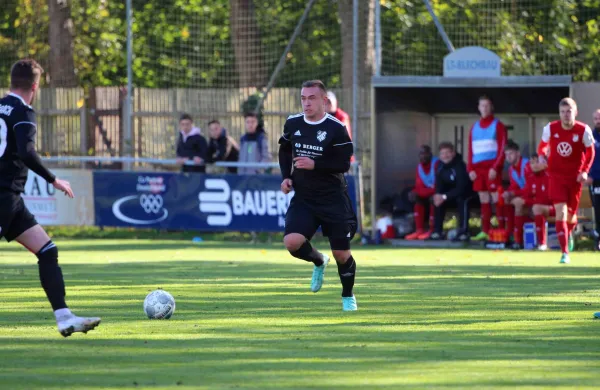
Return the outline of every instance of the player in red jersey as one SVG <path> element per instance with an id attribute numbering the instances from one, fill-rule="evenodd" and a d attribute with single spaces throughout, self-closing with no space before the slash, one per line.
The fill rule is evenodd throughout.
<path id="1" fill-rule="evenodd" d="M 547 249 L 546 238 L 547 234 L 546 229 L 546 222 L 549 217 L 555 217 L 555 210 L 550 199 L 548 190 L 550 177 L 546 169 L 546 165 L 540 162 L 536 153 L 530 157 L 530 163 L 533 174 L 529 177 L 525 191 L 526 192 L 525 205 L 531 207 L 535 220 L 538 249 L 543 251 Z"/>
<path id="2" fill-rule="evenodd" d="M 520 148 L 518 144 L 512 140 L 507 140 L 505 151 L 506 161 L 510 164 L 509 173 L 510 183 L 509 187 L 502 195 L 504 199 L 504 214 L 506 221 L 505 229 L 509 235 L 513 234 L 513 249 L 521 249 L 523 244 L 523 228 L 528 210 L 525 203 L 526 193 L 526 187 L 532 173 L 529 159 L 522 157 L 520 152 Z"/>
<path id="3" fill-rule="evenodd" d="M 420 161 L 417 169 L 414 190 L 410 192 L 409 199 L 415 203 L 414 210 L 415 227 L 417 231 L 406 236 L 405 239 L 410 240 L 423 240 L 429 238 L 434 228 L 433 218 L 434 212 L 434 207 L 432 198 L 435 193 L 435 177 L 439 162 L 438 158 L 432 156 L 431 146 L 426 145 L 422 145 L 419 154 Z M 425 231 L 424 227 L 425 223 L 425 212 L 427 207 L 429 207 L 429 231 Z"/>
<path id="4" fill-rule="evenodd" d="M 505 158 L 504 151 L 507 135 L 505 125 L 493 116 L 493 103 L 489 97 L 481 96 L 478 108 L 482 118 L 474 124 L 469 134 L 468 162 L 467 167 L 470 179 L 473 183 L 473 188 L 479 195 L 481 205 L 482 231 L 472 239 L 476 240 L 486 240 L 491 225 L 492 205 L 498 203 L 498 191 L 502 183 L 502 172 Z M 496 215 L 501 226 L 503 219 L 501 207 L 496 207 Z"/>
<path id="5" fill-rule="evenodd" d="M 549 183 L 549 196 L 556 210 L 556 230 L 562 252 L 561 263 L 569 263 L 568 240 L 576 224 L 582 185 L 587 179 L 595 155 L 594 144 L 594 137 L 591 128 L 583 123 L 575 120 L 577 113 L 577 104 L 572 98 L 563 98 L 559 104 L 559 110 L 560 120 L 551 122 L 544 127 L 541 142 L 537 150 L 543 163 L 547 159 L 548 172 L 550 176 Z"/>

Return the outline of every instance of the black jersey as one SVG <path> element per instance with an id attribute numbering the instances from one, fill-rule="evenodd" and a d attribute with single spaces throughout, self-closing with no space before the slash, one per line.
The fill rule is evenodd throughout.
<path id="1" fill-rule="evenodd" d="M 55 178 L 43 165 L 35 150 L 36 119 L 34 110 L 18 95 L 11 93 L 0 100 L 0 191 L 24 192 L 24 188 L 29 168 L 49 182 L 53 182 Z"/>
<path id="2" fill-rule="evenodd" d="M 284 126 L 284 130 L 279 142 L 280 146 L 279 159 L 283 178 L 292 178 L 295 196 L 315 204 L 326 204 L 332 199 L 346 192 L 347 185 L 344 175 L 350 169 L 350 161 L 353 154 L 353 146 L 344 124 L 329 114 L 325 115 L 323 119 L 317 122 L 308 121 L 303 114 L 289 116 Z M 294 169 L 292 160 L 296 157 L 309 157 L 315 161 L 314 170 Z"/>

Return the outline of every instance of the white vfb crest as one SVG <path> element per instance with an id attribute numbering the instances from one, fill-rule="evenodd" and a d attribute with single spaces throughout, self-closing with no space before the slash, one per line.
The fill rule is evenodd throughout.
<path id="1" fill-rule="evenodd" d="M 571 155 L 572 153 L 572 148 L 570 144 L 566 142 L 562 142 L 557 145 L 557 153 L 563 157 L 567 157 Z"/>
<path id="2" fill-rule="evenodd" d="M 573 142 L 578 142 L 579 138 L 579 137 L 578 135 L 574 135 L 573 138 Z"/>
<path id="3" fill-rule="evenodd" d="M 317 130 L 317 139 L 319 142 L 323 142 L 325 139 L 327 135 L 327 133 L 328 132 L 319 130 L 318 132 Z"/>

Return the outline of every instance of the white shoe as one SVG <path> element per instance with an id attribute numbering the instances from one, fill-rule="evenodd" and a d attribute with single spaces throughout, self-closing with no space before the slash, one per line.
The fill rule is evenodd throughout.
<path id="1" fill-rule="evenodd" d="M 58 329 L 62 336 L 67 337 L 76 332 L 86 333 L 91 330 L 92 330 L 100 324 L 101 319 L 96 317 L 88 318 L 79 317 L 72 315 L 66 316 L 57 320 Z"/>
<path id="2" fill-rule="evenodd" d="M 541 245 L 539 245 L 538 248 L 539 251 L 547 251 L 548 249 L 547 245 L 545 244 Z"/>
<path id="3" fill-rule="evenodd" d="M 311 291 L 315 293 L 321 289 L 323 282 L 325 270 L 330 260 L 329 256 L 323 254 L 323 264 L 320 266 L 314 266 L 312 278 L 311 283 Z"/>

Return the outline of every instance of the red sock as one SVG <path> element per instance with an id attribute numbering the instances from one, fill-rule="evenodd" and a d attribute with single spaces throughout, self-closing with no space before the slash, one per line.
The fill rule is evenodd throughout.
<path id="1" fill-rule="evenodd" d="M 545 216 L 541 215 L 537 215 L 536 217 L 535 215 L 535 221 L 537 237 L 537 244 L 540 245 L 546 245 L 547 232 L 546 231 L 546 220 Z"/>
<path id="2" fill-rule="evenodd" d="M 505 206 L 500 204 L 501 203 L 497 203 L 495 204 L 496 212 L 496 216 L 498 224 L 498 228 L 501 229 L 505 229 L 506 219 Z"/>
<path id="3" fill-rule="evenodd" d="M 504 209 L 504 214 L 506 222 L 506 226 L 505 228 L 508 234 L 510 235 L 514 233 L 515 223 L 515 211 L 514 206 L 510 205 L 506 205 Z"/>
<path id="4" fill-rule="evenodd" d="M 488 234 L 490 229 L 491 209 L 491 205 L 488 203 L 482 203 L 481 206 L 481 215 L 482 231 L 487 234 Z"/>
<path id="5" fill-rule="evenodd" d="M 573 233 L 575 226 L 576 228 L 576 223 L 567 223 L 568 232 L 569 236 Z"/>
<path id="6" fill-rule="evenodd" d="M 415 226 L 417 231 L 422 231 L 424 228 L 424 224 L 425 206 L 421 203 L 416 203 L 414 207 L 414 214 Z"/>
<path id="7" fill-rule="evenodd" d="M 568 253 L 568 231 L 567 222 L 565 221 L 556 221 L 555 223 L 557 235 L 562 253 Z"/>
<path id="8" fill-rule="evenodd" d="M 524 228 L 525 218 L 524 216 L 515 216 L 514 223 L 515 223 L 514 232 L 514 241 L 519 244 L 523 245 L 523 232 Z"/>
<path id="9" fill-rule="evenodd" d="M 429 232 L 432 233 L 433 233 L 434 229 L 434 205 L 432 204 L 430 205 L 429 216 Z"/>

